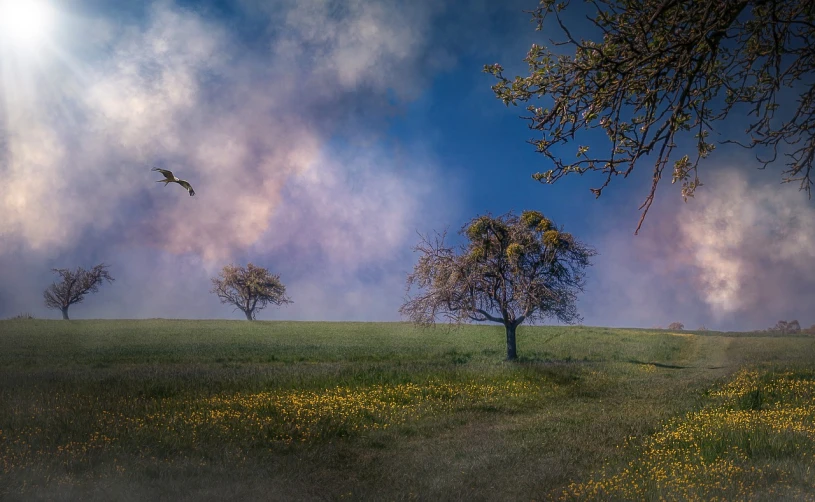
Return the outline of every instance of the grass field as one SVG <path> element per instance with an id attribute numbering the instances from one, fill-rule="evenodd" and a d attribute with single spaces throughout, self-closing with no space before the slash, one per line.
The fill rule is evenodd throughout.
<path id="1" fill-rule="evenodd" d="M 379 500 L 724 500 L 815 500 L 815 338 L 572 327 L 519 327 L 519 363 L 505 363 L 504 330 L 498 326 L 422 329 L 399 323 L 331 323 L 155 320 L 123 321 L 49 321 L 36 319 L 0 321 L 0 500 L 224 500 L 374 499 Z"/>

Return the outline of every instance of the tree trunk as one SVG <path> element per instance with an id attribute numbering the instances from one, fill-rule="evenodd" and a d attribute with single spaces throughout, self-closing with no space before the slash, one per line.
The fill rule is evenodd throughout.
<path id="1" fill-rule="evenodd" d="M 253 310 L 244 310 L 247 320 L 251 321 L 253 320 L 252 315 Z"/>
<path id="2" fill-rule="evenodd" d="M 517 359 L 516 342 L 516 326 L 513 324 L 506 324 L 507 350 L 507 361 L 514 361 Z"/>
<path id="3" fill-rule="evenodd" d="M 63 320 L 69 320 L 68 311 L 68 307 L 63 307 L 62 309 L 61 307 L 62 316 Z"/>

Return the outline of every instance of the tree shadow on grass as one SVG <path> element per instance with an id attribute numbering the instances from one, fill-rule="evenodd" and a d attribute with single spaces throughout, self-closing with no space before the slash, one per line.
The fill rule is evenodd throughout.
<path id="1" fill-rule="evenodd" d="M 693 366 L 686 366 L 670 364 L 655 362 L 646 362 L 633 359 L 629 359 L 627 362 L 634 364 L 645 365 L 649 365 L 661 368 L 674 369 L 720 369 L 728 367 L 726 366 L 711 366 L 707 367 Z"/>

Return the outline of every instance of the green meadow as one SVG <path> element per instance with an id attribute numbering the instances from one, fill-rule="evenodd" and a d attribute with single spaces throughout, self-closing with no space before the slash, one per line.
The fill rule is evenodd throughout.
<path id="1" fill-rule="evenodd" d="M 501 500 L 815 500 L 815 337 L 731 333 L 566 327 L 519 327 L 519 362 L 505 363 L 504 329 L 500 325 L 424 329 L 401 323 L 132 320 L 49 321 L 24 319 L 0 321 L 0 499 L 9 500 Z"/>

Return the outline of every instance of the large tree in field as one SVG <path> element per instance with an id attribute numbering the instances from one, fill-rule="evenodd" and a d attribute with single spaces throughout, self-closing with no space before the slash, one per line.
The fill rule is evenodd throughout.
<path id="1" fill-rule="evenodd" d="M 261 310 L 269 304 L 279 305 L 292 303 L 285 293 L 285 287 L 280 280 L 279 276 L 271 273 L 266 269 L 249 263 L 246 268 L 233 265 L 228 265 L 223 268 L 218 277 L 212 279 L 213 287 L 212 292 L 217 294 L 223 304 L 231 304 L 243 312 L 248 320 L 254 320 L 257 311 Z"/>
<path id="2" fill-rule="evenodd" d="M 487 321 L 503 324 L 506 329 L 507 360 L 516 360 L 516 328 L 526 320 L 531 323 L 549 318 L 566 323 L 573 323 L 581 320 L 576 308 L 576 295 L 583 290 L 584 282 L 583 272 L 596 252 L 570 234 L 557 229 L 553 223 L 537 211 L 524 211 L 520 217 L 510 213 L 498 217 L 482 216 L 474 218 L 460 232 L 469 242 L 455 249 L 444 244 L 445 234 L 438 235 L 432 243 L 426 236 L 415 249 L 421 256 L 407 280 L 408 296 L 406 303 L 400 308 L 400 313 L 419 325 L 433 325 L 439 317 L 445 317 L 452 322 Z M 413 287 L 419 290 L 415 296 L 409 296 Z"/>
<path id="3" fill-rule="evenodd" d="M 106 280 L 110 283 L 115 280 L 109 274 L 107 265 L 100 264 L 87 271 L 81 267 L 75 270 L 63 269 L 52 269 L 52 271 L 60 275 L 62 279 L 60 283 L 55 282 L 44 291 L 45 306 L 52 309 L 60 309 L 64 320 L 69 320 L 68 309 L 71 305 L 81 303 L 87 294 L 97 292 L 100 285 Z"/>
<path id="4" fill-rule="evenodd" d="M 686 202 L 701 184 L 697 170 L 701 161 L 716 148 L 709 138 L 712 131 L 737 108 L 749 114 L 744 133 L 722 138 L 720 142 L 755 148 L 762 168 L 774 162 L 781 153 L 784 159 L 783 182 L 797 181 L 810 195 L 815 139 L 815 1 L 802 0 L 593 0 L 586 2 L 596 11 L 589 18 L 593 28 L 603 33 L 602 41 L 578 40 L 565 24 L 560 11 L 569 11 L 569 0 L 542 0 L 532 14 L 540 31 L 546 18 L 554 18 L 563 33 L 563 40 L 550 44 L 574 48 L 574 55 L 558 55 L 547 47 L 533 45 L 526 58 L 531 74 L 509 80 L 503 76 L 500 64 L 486 65 L 484 70 L 499 79 L 492 90 L 506 105 L 546 98 L 542 106 L 528 105 L 530 128 L 541 132 L 541 137 L 528 141 L 551 162 L 552 169 L 532 175 L 537 180 L 549 184 L 571 173 L 602 172 L 605 181 L 591 191 L 598 197 L 615 176 L 627 177 L 644 156 L 653 165 L 653 183 L 641 207 L 642 213 L 635 234 L 639 232 L 663 175 L 682 183 L 681 195 Z M 598 149 L 603 136 L 607 136 L 607 146 Z M 694 152 L 687 155 L 683 138 Z M 578 155 L 564 151 L 567 143 Z"/>

